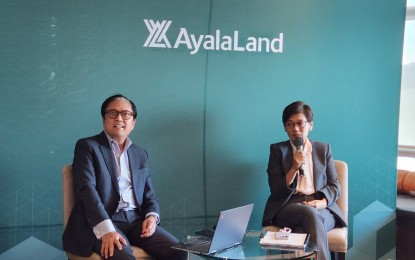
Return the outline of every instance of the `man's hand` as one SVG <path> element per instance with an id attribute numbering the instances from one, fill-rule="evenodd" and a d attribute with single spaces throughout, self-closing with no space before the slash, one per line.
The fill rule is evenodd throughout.
<path id="1" fill-rule="evenodd" d="M 150 237 L 155 231 L 157 226 L 156 219 L 154 216 L 150 215 L 150 216 L 146 218 L 143 222 L 142 228 L 142 232 L 141 237 Z"/>
<path id="2" fill-rule="evenodd" d="M 113 256 L 114 252 L 114 245 L 120 250 L 122 250 L 122 246 L 121 243 L 125 245 L 127 245 L 126 240 L 118 233 L 114 231 L 115 232 L 110 232 L 101 237 L 102 242 L 101 251 L 101 255 L 104 259 L 108 259 L 109 257 Z"/>
<path id="3" fill-rule="evenodd" d="M 323 209 L 327 207 L 327 200 L 328 199 L 324 198 L 321 200 L 313 200 L 308 202 L 306 201 L 303 202 L 303 204 L 309 205 L 316 208 L 317 209 Z"/>

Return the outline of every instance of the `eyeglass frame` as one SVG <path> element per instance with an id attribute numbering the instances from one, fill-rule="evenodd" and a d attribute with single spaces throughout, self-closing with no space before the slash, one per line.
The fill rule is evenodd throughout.
<path id="1" fill-rule="evenodd" d="M 302 128 L 301 129 L 305 127 L 307 123 L 311 122 L 309 121 L 302 121 L 294 122 L 290 121 L 292 122 L 287 122 L 285 125 L 286 128 L 294 128 L 296 125 L 298 128 Z"/>
<path id="2" fill-rule="evenodd" d="M 105 113 L 106 116 L 111 119 L 116 119 L 121 113 L 121 117 L 125 120 L 128 120 L 135 115 L 134 114 L 134 113 L 130 111 L 126 110 L 119 111 L 115 109 L 108 109 L 110 110 L 106 110 Z M 112 117 L 108 114 L 111 113 L 114 112 L 116 113 L 114 117 Z"/>

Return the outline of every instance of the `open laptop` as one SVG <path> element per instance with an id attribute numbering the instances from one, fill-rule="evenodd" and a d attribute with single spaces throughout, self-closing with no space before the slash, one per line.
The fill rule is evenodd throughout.
<path id="1" fill-rule="evenodd" d="M 253 208 L 253 204 L 247 205 L 227 210 L 221 211 L 212 237 L 204 236 L 198 236 L 178 245 L 173 247 L 173 248 L 198 254 L 203 255 L 213 255 L 223 251 L 239 245 L 243 242 L 248 224 Z"/>

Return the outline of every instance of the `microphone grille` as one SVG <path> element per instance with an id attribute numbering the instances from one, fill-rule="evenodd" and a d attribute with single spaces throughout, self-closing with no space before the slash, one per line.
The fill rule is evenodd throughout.
<path id="1" fill-rule="evenodd" d="M 297 147 L 303 146 L 303 138 L 301 137 L 296 137 L 294 141 L 294 146 Z"/>

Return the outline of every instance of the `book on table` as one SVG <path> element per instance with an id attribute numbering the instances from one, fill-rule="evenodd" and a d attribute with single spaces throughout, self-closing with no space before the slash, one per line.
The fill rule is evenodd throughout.
<path id="1" fill-rule="evenodd" d="M 307 243 L 309 238 L 309 234 L 301 233 L 289 233 L 288 237 L 282 239 L 278 238 L 277 234 L 278 232 L 267 231 L 265 235 L 260 239 L 260 244 L 263 246 L 274 247 L 285 248 L 300 249 L 304 249 L 304 248 Z"/>

